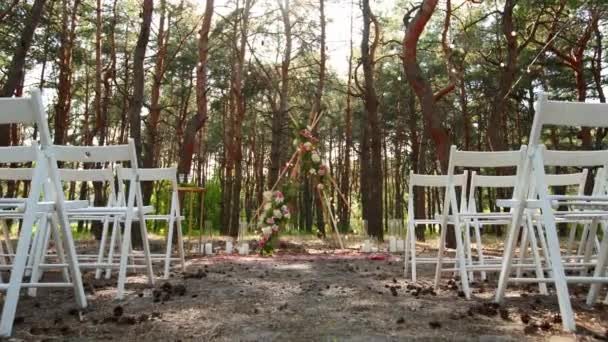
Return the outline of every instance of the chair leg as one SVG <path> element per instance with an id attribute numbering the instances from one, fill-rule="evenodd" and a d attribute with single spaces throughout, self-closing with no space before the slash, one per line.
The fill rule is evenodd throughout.
<path id="1" fill-rule="evenodd" d="M 576 326 L 575 323 L 565 274 L 561 258 L 559 242 L 554 222 L 545 224 L 548 247 L 548 251 L 551 261 L 551 265 L 553 273 L 553 277 L 558 298 L 564 329 L 570 331 L 574 331 Z M 543 221 L 547 221 L 544 217 Z"/>
<path id="2" fill-rule="evenodd" d="M 146 265 L 146 268 L 148 276 L 148 283 L 150 286 L 154 285 L 154 276 L 151 257 L 148 236 L 146 227 L 145 222 L 140 221 L 139 227 L 140 227 L 144 252 L 144 261 Z"/>
<path id="3" fill-rule="evenodd" d="M 513 214 L 513 216 L 506 242 L 501 265 L 501 269 L 495 297 L 495 302 L 500 303 L 503 301 L 511 271 L 512 262 L 515 251 L 516 242 L 520 227 L 520 221 L 523 209 L 519 208 Z"/>
<path id="4" fill-rule="evenodd" d="M 183 238 L 181 223 L 181 219 L 177 216 L 177 228 L 176 226 L 177 236 L 178 250 L 183 272 L 187 271 L 186 270 L 185 256 Z M 179 211 L 175 214 L 179 215 Z"/>
<path id="5" fill-rule="evenodd" d="M 416 246 L 416 242 L 415 229 L 414 227 L 411 233 L 410 231 L 409 245 L 410 243 L 410 250 L 411 270 L 412 280 L 413 282 L 417 282 L 417 265 Z"/>
<path id="6" fill-rule="evenodd" d="M 594 242 L 596 237 L 597 229 L 599 223 L 597 220 L 593 220 L 590 226 L 588 233 L 587 238 L 584 244 L 585 245 L 584 250 L 584 256 L 582 262 L 584 263 L 588 263 L 590 262 L 594 246 Z M 580 276 L 587 276 L 589 272 L 589 267 L 583 266 L 580 272 Z"/>
<path id="7" fill-rule="evenodd" d="M 78 259 L 71 230 L 71 227 L 62 207 L 58 212 L 59 225 L 61 229 L 60 235 L 61 239 L 57 236 L 58 243 L 60 239 L 63 243 L 63 248 L 59 242 L 57 245 L 57 252 L 60 260 L 65 250 L 65 261 L 67 262 L 70 276 L 73 286 L 77 303 L 80 308 L 86 308 L 87 304 L 82 277 L 79 266 Z"/>
<path id="8" fill-rule="evenodd" d="M 465 225 L 464 229 L 465 239 L 464 241 L 465 245 L 464 245 L 466 252 L 466 261 L 468 265 L 473 266 L 472 251 L 470 235 L 470 226 L 468 222 Z M 469 281 L 474 281 L 474 271 L 469 271 L 468 275 L 469 279 Z"/>
<path id="9" fill-rule="evenodd" d="M 124 233 L 122 237 L 122 246 L 120 252 L 120 263 L 118 275 L 117 294 L 117 299 L 124 299 L 124 294 L 127 271 L 127 266 L 129 255 L 129 250 L 131 235 L 131 223 L 127 222 L 125 225 L 125 229 Z"/>
<path id="10" fill-rule="evenodd" d="M 29 259 L 28 257 L 28 264 L 31 268 L 30 277 L 30 283 L 36 283 L 41 279 L 42 275 L 41 273 L 40 264 L 44 262 L 44 256 L 48 248 L 47 236 L 50 222 L 48 222 L 48 214 L 45 214 L 39 221 L 32 246 Z M 29 296 L 35 297 L 37 293 L 37 288 L 32 287 L 27 290 Z"/>
<path id="11" fill-rule="evenodd" d="M 481 265 L 485 265 L 485 258 L 483 252 L 483 247 L 480 230 L 480 226 L 478 222 L 475 222 L 474 227 L 475 236 L 476 242 L 476 247 L 480 266 Z M 488 278 L 487 277 L 485 270 L 480 272 L 481 276 L 481 280 L 484 281 Z"/>
<path id="12" fill-rule="evenodd" d="M 521 264 L 524 264 L 527 256 L 528 234 L 528 228 L 525 224 L 522 228 L 522 232 L 519 253 L 519 260 L 518 264 L 521 265 L 516 267 L 516 275 L 518 278 L 521 277 L 523 272 Z"/>
<path id="13" fill-rule="evenodd" d="M 441 227 L 440 241 L 439 242 L 437 258 L 436 269 L 435 273 L 434 286 L 435 290 L 437 290 L 438 289 L 439 283 L 443 269 L 443 256 L 445 245 L 447 231 L 447 227 L 443 226 L 445 227 Z"/>
<path id="14" fill-rule="evenodd" d="M 458 225 L 455 225 L 454 230 L 456 237 L 457 249 L 456 251 L 458 259 L 459 270 L 461 279 L 462 289 L 465 294 L 466 299 L 470 299 L 471 295 L 469 287 L 469 283 L 467 271 L 467 266 L 465 257 L 465 253 L 460 228 Z"/>
<path id="15" fill-rule="evenodd" d="M 175 228 L 176 229 L 175 225 L 173 213 L 172 212 L 169 221 L 167 239 L 166 244 L 166 248 L 164 262 L 164 271 L 163 278 L 168 280 L 169 276 L 172 250 L 173 232 Z"/>
<path id="16" fill-rule="evenodd" d="M 535 265 L 537 278 L 544 278 L 544 273 L 542 261 L 540 255 L 538 248 L 538 243 L 536 237 L 535 231 L 535 227 L 533 224 L 532 219 L 530 215 L 526 215 L 527 223 L 527 230 L 529 237 L 531 247 Z M 539 292 L 543 295 L 548 295 L 547 287 L 545 282 L 539 282 Z"/>
<path id="17" fill-rule="evenodd" d="M 32 233 L 35 220 L 35 212 L 36 208 L 34 207 L 27 212 L 23 220 L 20 234 L 18 239 L 16 251 L 10 276 L 9 284 L 7 289 L 0 321 L 0 336 L 8 338 L 11 334 L 16 311 L 24 273 L 27 260 L 27 256 L 28 250 L 32 241 Z"/>
<path id="18" fill-rule="evenodd" d="M 97 263 L 99 264 L 103 263 L 104 256 L 107 240 L 108 231 L 109 223 L 109 217 L 105 217 L 103 223 L 102 230 L 101 239 L 99 247 L 97 259 Z M 95 271 L 95 279 L 101 279 L 102 269 L 101 267 L 97 267 Z"/>
<path id="19" fill-rule="evenodd" d="M 607 261 L 608 255 L 608 237 L 604 237 L 601 242 L 600 251 L 597 257 L 597 264 L 596 264 L 593 277 L 596 278 L 604 277 L 606 272 Z M 593 283 L 590 287 L 586 301 L 587 305 L 593 305 L 596 301 L 601 287 L 601 283 Z"/>
<path id="20" fill-rule="evenodd" d="M 27 259 L 25 273 L 23 274 L 27 277 L 32 275 L 32 267 L 36 259 L 36 254 L 41 248 L 41 242 L 46 231 L 46 226 L 45 228 L 47 218 L 46 214 L 39 218 L 38 222 L 34 236 L 33 241 L 30 247 Z"/>
<path id="21" fill-rule="evenodd" d="M 114 218 L 113 222 L 109 248 L 107 262 L 110 266 L 114 264 L 114 252 L 116 245 L 120 246 L 120 242 L 116 243 L 120 235 L 120 223 L 117 218 Z M 105 279 L 110 279 L 111 277 L 112 267 L 107 267 L 105 274 Z"/>
<path id="22" fill-rule="evenodd" d="M 404 278 L 407 279 L 408 277 L 408 270 L 409 258 L 410 240 L 409 242 L 410 237 L 409 237 L 411 228 L 410 230 L 409 227 L 406 232 L 404 247 Z"/>
<path id="23" fill-rule="evenodd" d="M 583 230 L 577 251 L 577 255 L 579 256 L 583 255 L 585 248 L 587 239 L 588 239 L 590 224 L 586 223 L 584 226 Z"/>

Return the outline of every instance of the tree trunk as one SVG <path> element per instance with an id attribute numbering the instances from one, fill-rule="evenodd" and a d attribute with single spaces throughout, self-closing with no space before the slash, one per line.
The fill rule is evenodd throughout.
<path id="1" fill-rule="evenodd" d="M 196 96 L 197 108 L 197 114 L 189 120 L 184 131 L 182 147 L 179 158 L 178 171 L 181 174 L 186 174 L 190 172 L 195 145 L 195 138 L 197 133 L 205 124 L 207 120 L 207 64 L 209 48 L 209 35 L 214 4 L 214 0 L 206 0 L 204 16 L 199 35 L 198 47 L 199 61 L 197 68 Z"/>
<path id="2" fill-rule="evenodd" d="M 281 83 L 279 93 L 279 105 L 277 110 L 273 112 L 271 133 L 272 135 L 271 141 L 270 162 L 268 177 L 268 184 L 270 188 L 277 182 L 281 166 L 283 165 L 283 141 L 282 136 L 285 119 L 288 114 L 289 108 L 289 69 L 291 61 L 292 41 L 292 37 L 290 13 L 290 0 L 277 0 L 281 14 L 284 29 L 285 39 L 285 43 L 283 59 L 281 64 L 280 77 Z"/>
<path id="3" fill-rule="evenodd" d="M 153 11 L 153 0 L 143 0 L 142 17 L 141 26 L 133 58 L 133 94 L 128 114 L 130 127 L 130 137 L 134 140 L 137 153 L 138 163 L 141 164 L 142 156 L 141 121 L 141 111 L 143 104 L 144 96 L 145 78 L 144 61 L 147 47 L 149 40 L 151 23 Z"/>
<path id="4" fill-rule="evenodd" d="M 63 17 L 61 37 L 60 39 L 61 43 L 59 54 L 59 79 L 57 95 L 57 102 L 55 106 L 54 129 L 54 144 L 59 145 L 65 144 L 67 140 L 67 134 L 70 120 L 69 118 L 71 106 L 72 90 L 72 82 L 73 72 L 72 68 L 73 56 L 73 49 L 75 38 L 75 33 L 78 8 L 80 4 L 81 0 L 75 0 L 70 12 L 68 5 L 70 0 L 64 0 L 63 5 Z"/>
<path id="5" fill-rule="evenodd" d="M 369 0 L 363 0 L 363 30 L 361 46 L 361 60 L 364 77 L 364 93 L 363 98 L 366 117 L 369 126 L 370 148 L 369 180 L 368 197 L 368 205 L 367 217 L 369 233 L 382 241 L 383 237 L 383 229 L 382 225 L 383 211 L 383 192 L 382 179 L 383 175 L 382 166 L 382 151 L 381 130 L 378 109 L 378 103 L 374 81 L 375 52 L 379 41 L 379 25 L 371 10 Z M 374 27 L 374 41 L 370 47 L 370 28 L 373 21 Z"/>
<path id="6" fill-rule="evenodd" d="M 406 24 L 406 32 L 403 41 L 403 63 L 406 76 L 410 85 L 418 98 L 420 102 L 425 129 L 429 134 L 435 145 L 437 156 L 441 169 L 444 173 L 447 171 L 449 154 L 449 135 L 447 129 L 441 124 L 444 120 L 443 115 L 436 109 L 436 99 L 431 87 L 429 80 L 424 77 L 417 60 L 417 47 L 420 36 L 436 8 L 438 0 L 424 0 L 413 19 Z M 448 231 L 446 243 L 450 247 L 455 247 L 455 239 L 454 234 Z M 448 88 L 438 93 L 446 94 Z"/>
<path id="7" fill-rule="evenodd" d="M 170 32 L 169 25 L 165 31 L 166 13 L 166 0 L 160 0 L 160 13 L 157 36 L 157 51 L 154 69 L 153 79 L 151 91 L 149 120 L 146 129 L 146 140 L 143 146 L 143 166 L 147 168 L 152 168 L 157 167 L 157 159 L 155 153 L 158 141 L 158 127 L 160 120 L 161 109 L 160 104 L 161 88 L 165 70 L 165 61 L 167 53 L 167 46 Z M 143 192 L 147 200 L 151 194 L 150 188 Z"/>
<path id="8" fill-rule="evenodd" d="M 350 227 L 350 208 L 351 188 L 350 183 L 351 161 L 351 153 L 353 144 L 352 127 L 352 98 L 350 94 L 352 87 L 352 72 L 353 50 L 352 34 L 353 26 L 353 17 L 351 14 L 350 30 L 350 40 L 349 38 L 350 49 L 348 63 L 348 73 L 345 117 L 345 141 L 344 154 L 344 164 L 342 170 L 342 174 L 340 178 L 340 191 L 345 197 L 348 203 L 341 201 L 339 207 L 339 219 L 343 229 L 348 230 Z M 352 14 L 352 3 L 351 5 L 351 12 Z"/>
<path id="9" fill-rule="evenodd" d="M 153 0 L 143 0 L 143 8 L 142 21 L 138 39 L 133 58 L 133 94 L 128 114 L 130 126 L 130 136 L 134 141 L 137 153 L 137 163 L 141 165 L 142 156 L 141 135 L 141 110 L 143 105 L 144 89 L 145 84 L 144 79 L 145 75 L 144 64 L 145 55 L 149 39 L 151 22 L 153 11 Z M 138 228 L 132 229 L 132 239 L 134 244 L 139 245 L 143 242 L 140 231 Z"/>
<path id="10" fill-rule="evenodd" d="M 513 14 L 513 10 L 516 0 L 506 0 L 501 19 L 502 33 L 507 43 L 506 50 L 507 56 L 500 69 L 499 74 L 499 79 L 498 90 L 493 98 L 489 119 L 488 132 L 488 137 L 490 150 L 495 151 L 508 150 L 507 144 L 506 133 L 501 124 L 505 119 L 508 101 L 507 97 L 515 80 L 517 64 L 518 50 L 517 36 L 512 34 L 514 31 Z"/>

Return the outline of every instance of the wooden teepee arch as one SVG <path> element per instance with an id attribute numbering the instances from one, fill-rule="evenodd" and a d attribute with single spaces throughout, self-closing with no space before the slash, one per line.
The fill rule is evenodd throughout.
<path id="1" fill-rule="evenodd" d="M 332 186 L 339 195 L 340 199 L 349 207 L 347 198 L 341 191 L 335 180 L 330 173 L 328 167 L 318 161 L 314 162 L 314 154 L 317 153 L 317 145 L 319 141 L 313 134 L 314 130 L 318 124 L 322 116 L 322 112 L 317 113 L 311 112 L 308 123 L 303 129 L 290 113 L 289 116 L 296 129 L 295 132 L 298 143 L 296 149 L 287 163 L 281 170 L 277 179 L 269 191 L 274 192 L 283 179 L 287 177 L 293 180 L 297 180 L 300 174 L 304 159 L 309 157 L 313 159 L 311 176 L 313 176 L 313 186 L 322 204 L 322 212 L 325 225 L 332 227 L 335 237 L 338 242 L 340 249 L 344 249 L 343 241 L 339 232 L 335 215 L 329 199 L 326 194 L 326 188 L 324 182 L 320 180 L 324 178 L 328 186 Z M 258 208 L 253 218 L 253 221 L 257 220 L 264 205 L 263 202 Z"/>

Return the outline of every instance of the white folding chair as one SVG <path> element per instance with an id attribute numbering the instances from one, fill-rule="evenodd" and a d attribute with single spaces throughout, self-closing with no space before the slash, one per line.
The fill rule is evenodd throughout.
<path id="1" fill-rule="evenodd" d="M 491 265 L 492 258 L 483 254 L 483 244 L 481 238 L 481 230 L 484 226 L 491 225 L 504 225 L 509 223 L 510 212 L 478 212 L 477 208 L 478 204 L 476 194 L 484 189 L 514 189 L 516 184 L 516 176 L 512 175 L 481 175 L 473 170 L 469 184 L 469 194 L 466 209 L 460 214 L 465 224 L 465 233 L 464 233 L 468 267 L 474 266 L 473 257 L 473 253 L 470 240 L 470 227 L 472 226 L 475 234 L 477 257 L 479 266 L 483 267 L 488 261 Z M 486 279 L 486 271 L 482 269 L 480 273 L 482 281 Z M 474 271 L 469 271 L 469 278 L 471 282 L 474 278 Z"/>
<path id="2" fill-rule="evenodd" d="M 417 264 L 426 264 L 431 263 L 433 264 L 437 262 L 437 258 L 433 257 L 417 257 L 416 252 L 416 237 L 415 230 L 417 226 L 424 225 L 440 225 L 440 219 L 435 215 L 431 218 L 415 218 L 415 210 L 414 187 L 420 187 L 446 189 L 448 185 L 448 177 L 445 175 L 423 175 L 410 172 L 409 180 L 408 201 L 407 226 L 405 243 L 404 260 L 404 275 L 407 279 L 409 265 L 411 265 L 411 278 L 413 282 L 417 282 Z M 453 186 L 460 189 L 461 193 L 461 204 L 465 205 L 466 186 L 468 174 L 465 170 L 464 174 L 454 175 Z"/>
<path id="3" fill-rule="evenodd" d="M 594 303 L 600 284 L 608 282 L 608 277 L 605 276 L 608 253 L 608 240 L 603 238 L 593 276 L 566 276 L 560 249 L 560 243 L 557 235 L 555 206 L 566 205 L 581 211 L 571 214 L 579 218 L 592 218 L 592 227 L 608 217 L 608 213 L 604 210 L 608 201 L 608 197 L 604 195 L 585 196 L 581 195 L 550 195 L 546 178 L 544 156 L 546 152 L 541 140 L 541 133 L 544 126 L 608 127 L 608 105 L 600 104 L 548 101 L 546 94 L 540 94 L 535 104 L 536 111 L 529 139 L 529 152 L 524 164 L 520 185 L 520 189 L 527 189 L 534 182 L 535 193 L 531 197 L 524 191 L 518 192 L 514 198 L 513 205 L 514 213 L 506 244 L 495 300 L 500 303 L 504 298 L 508 282 L 537 282 L 541 281 L 554 283 L 557 294 L 564 330 L 574 331 L 576 327 L 568 289 L 568 282 L 592 284 L 587 302 Z M 511 278 L 511 272 L 514 250 L 521 223 L 526 209 L 540 209 L 541 228 L 547 242 L 548 261 L 551 277 L 542 279 L 528 278 Z M 570 151 L 570 163 L 576 166 L 595 166 L 600 165 L 605 168 L 608 164 L 604 151 Z"/>
<path id="4" fill-rule="evenodd" d="M 21 229 L 17 243 L 14 260 L 10 268 L 10 276 L 9 283 L 0 284 L 0 288 L 6 292 L 0 323 L 0 336 L 10 336 L 19 298 L 20 290 L 24 287 L 72 287 L 75 293 L 76 301 L 80 308 L 85 308 L 87 304 L 70 225 L 68 221 L 66 211 L 70 208 L 65 202 L 58 173 L 57 162 L 53 153 L 49 153 L 49 148 L 51 141 L 44 109 L 39 91 L 34 90 L 29 98 L 0 98 L 0 124 L 10 124 L 37 125 L 40 137 L 41 151 L 35 143 L 28 147 L 0 147 L 0 160 L 7 163 L 12 162 L 22 163 L 29 162 L 35 162 L 29 194 L 27 198 L 2 207 L 0 216 L 9 217 L 16 214 L 22 218 Z M 68 267 L 70 279 L 59 282 L 38 282 L 22 283 L 32 239 L 33 227 L 40 216 L 41 212 L 43 218 L 47 212 L 60 228 L 61 238 L 65 252 L 66 264 L 57 264 L 56 267 Z M 46 229 L 46 225 L 40 224 L 37 229 Z M 45 201 L 40 201 L 41 196 Z"/>
<path id="5" fill-rule="evenodd" d="M 108 256 L 107 262 L 82 263 L 84 267 L 89 267 L 97 269 L 101 267 L 108 268 L 119 268 L 117 292 L 117 299 L 123 299 L 129 258 L 135 263 L 130 268 L 145 268 L 148 279 L 149 285 L 153 285 L 154 277 L 149 248 L 149 244 L 144 214 L 154 211 L 152 207 L 144 206 L 139 177 L 134 174 L 129 180 L 130 185 L 125 205 L 106 207 L 91 207 L 69 210 L 69 216 L 77 219 L 97 217 L 104 220 L 109 216 L 117 219 L 124 224 L 124 232 L 122 236 L 122 245 L 120 249 L 120 262 L 117 266 L 114 262 L 113 254 Z M 50 147 L 57 160 L 66 163 L 89 163 L 118 164 L 122 162 L 128 162 L 133 169 L 137 170 L 137 159 L 133 140 L 129 139 L 129 144 L 123 145 L 91 146 L 64 146 L 54 145 Z M 144 265 L 136 265 L 131 252 L 131 232 L 132 222 L 138 220 L 142 239 Z M 108 254 L 112 254 L 112 248 Z"/>
<path id="6" fill-rule="evenodd" d="M 110 221 L 113 222 L 112 230 L 118 230 L 118 215 L 114 216 L 107 213 L 91 212 L 92 207 L 88 207 L 90 209 L 83 213 L 74 213 L 68 210 L 68 217 L 71 222 L 86 221 L 98 221 L 102 222 L 102 230 L 101 239 L 98 252 L 94 255 L 84 254 L 78 253 L 80 269 L 92 268 L 96 267 L 96 279 L 100 278 L 102 270 L 101 265 L 103 262 L 103 252 L 105 248 Z M 59 169 L 60 178 L 62 182 L 78 182 L 82 185 L 88 182 L 98 182 L 108 186 L 109 192 L 106 207 L 108 208 L 116 206 L 116 199 L 114 181 L 114 175 L 111 168 L 105 168 L 101 169 Z M 48 250 L 49 235 L 50 231 L 46 231 L 47 236 L 42 236 L 39 241 L 37 238 L 36 241 L 42 243 L 42 251 Z M 34 267 L 33 279 L 42 277 L 44 269 L 37 268 L 37 263 Z M 38 254 L 35 260 L 39 263 L 44 263 L 47 257 L 47 254 Z M 35 296 L 36 292 L 34 288 L 29 290 L 30 295 Z M 91 260 L 96 260 L 96 263 L 92 263 Z"/>
<path id="7" fill-rule="evenodd" d="M 498 214 L 502 220 L 502 216 L 510 213 L 475 213 L 459 212 L 454 189 L 452 185 L 456 168 L 490 168 L 494 169 L 503 168 L 515 168 L 515 177 L 519 176 L 521 171 L 521 167 L 526 151 L 526 147 L 522 146 L 519 151 L 505 151 L 483 152 L 459 151 L 456 146 L 452 146 L 450 154 L 447 177 L 449 186 L 445 194 L 444 201 L 443 211 L 441 215 L 441 225 L 442 227 L 435 278 L 435 287 L 438 287 L 440 278 L 442 272 L 451 271 L 459 271 L 463 292 L 468 300 L 470 296 L 469 281 L 467 272 L 475 269 L 488 271 L 492 269 L 492 265 L 468 265 L 466 261 L 465 251 L 466 247 L 463 242 L 462 235 L 466 230 L 466 226 L 467 220 L 474 219 L 481 220 L 479 219 L 486 217 L 494 220 Z M 447 232 L 448 219 L 452 217 L 456 242 L 456 247 L 457 267 L 453 269 L 443 269 L 443 257 Z M 518 191 L 517 186 L 515 186 L 514 193 Z M 464 238 L 469 239 L 468 235 Z M 450 208 L 452 213 L 450 216 Z"/>
<path id="8" fill-rule="evenodd" d="M 138 168 L 137 174 L 141 182 L 159 182 L 166 181 L 170 182 L 171 190 L 170 208 L 168 214 L 147 214 L 143 216 L 147 220 L 157 220 L 166 221 L 168 226 L 167 231 L 166 250 L 164 254 L 151 254 L 152 260 L 164 260 L 164 278 L 168 280 L 170 272 L 171 261 L 179 260 L 184 271 L 185 271 L 185 258 L 183 244 L 183 240 L 181 223 L 183 218 L 180 213 L 177 176 L 177 168 Z M 134 170 L 130 168 L 117 167 L 117 172 L 119 188 L 119 197 L 123 192 L 123 185 L 128 185 L 128 180 L 134 178 L 133 174 Z M 172 255 L 174 234 L 176 233 L 178 257 L 173 259 Z"/>

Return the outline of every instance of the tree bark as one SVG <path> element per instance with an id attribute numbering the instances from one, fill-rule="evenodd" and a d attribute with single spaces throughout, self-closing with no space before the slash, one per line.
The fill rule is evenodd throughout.
<path id="1" fill-rule="evenodd" d="M 508 101 L 507 97 L 515 80 L 517 64 L 518 50 L 517 36 L 512 34 L 515 30 L 513 20 L 513 10 L 516 0 L 506 0 L 502 13 L 501 21 L 502 33 L 506 41 L 506 58 L 504 62 L 501 62 L 503 66 L 499 70 L 499 79 L 498 90 L 492 101 L 492 105 L 489 117 L 489 122 L 487 130 L 490 150 L 494 151 L 507 150 L 507 144 L 506 133 L 502 124 L 504 120 L 506 113 Z"/>
<path id="2" fill-rule="evenodd" d="M 134 140 L 139 164 L 141 164 L 142 156 L 141 121 L 141 111 L 143 104 L 144 97 L 145 77 L 144 61 L 147 47 L 149 40 L 151 23 L 153 11 L 153 0 L 143 0 L 142 15 L 142 20 L 139 34 L 133 58 L 133 94 L 128 114 L 130 127 L 130 137 Z"/>
<path id="3" fill-rule="evenodd" d="M 279 93 L 279 105 L 276 111 L 273 112 L 271 133 L 272 131 L 270 158 L 270 163 L 268 177 L 268 185 L 270 189 L 276 182 L 278 178 L 281 166 L 283 165 L 283 141 L 282 137 L 283 133 L 283 127 L 285 123 L 285 119 L 288 114 L 289 108 L 289 69 L 291 61 L 292 41 L 292 29 L 290 15 L 290 0 L 277 0 L 278 5 L 281 13 L 285 37 L 285 42 L 284 53 L 281 65 L 280 76 L 281 83 Z"/>
<path id="4" fill-rule="evenodd" d="M 156 153 L 158 140 L 158 126 L 160 121 L 161 109 L 160 104 L 161 88 L 165 70 L 165 61 L 167 53 L 167 47 L 170 31 L 169 26 L 165 31 L 166 13 L 166 0 L 160 0 L 160 13 L 157 36 L 157 50 L 151 92 L 149 121 L 148 119 L 146 130 L 146 140 L 143 146 L 143 166 L 147 168 L 153 168 L 158 166 L 157 163 Z M 144 197 L 148 197 L 149 191 L 145 191 Z"/>
<path id="5" fill-rule="evenodd" d="M 178 172 L 181 174 L 187 174 L 191 171 L 192 158 L 195 147 L 195 138 L 198 131 L 205 125 L 208 116 L 207 99 L 207 69 L 209 46 L 209 35 L 214 5 L 214 0 L 206 0 L 204 16 L 199 35 L 198 48 L 199 62 L 197 68 L 196 81 L 196 92 L 197 114 L 188 121 L 185 128 L 181 152 L 179 157 Z"/>
<path id="6" fill-rule="evenodd" d="M 419 39 L 424 29 L 434 12 L 439 0 L 424 0 L 416 14 L 412 20 L 406 23 L 406 32 L 403 41 L 403 63 L 406 76 L 410 85 L 420 102 L 425 129 L 429 134 L 435 145 L 437 156 L 441 170 L 444 174 L 448 169 L 449 148 L 450 138 L 447 130 L 442 124 L 444 118 L 442 114 L 437 110 L 436 105 L 437 98 L 433 93 L 429 80 L 424 77 L 417 60 L 417 47 Z M 454 234 L 448 231 L 446 243 L 448 247 L 455 247 L 455 238 Z M 421 201 L 419 192 L 416 200 Z M 445 96 L 445 91 L 440 92 Z M 449 86 L 444 89 L 449 89 Z"/>
<path id="7" fill-rule="evenodd" d="M 442 126 L 443 116 L 437 111 L 435 98 L 429 80 L 424 77 L 417 60 L 417 47 L 419 39 L 427 23 L 430 19 L 437 5 L 438 0 L 424 0 L 421 5 L 415 16 L 407 25 L 406 32 L 403 42 L 403 59 L 404 69 L 409 83 L 418 98 L 420 102 L 424 121 L 436 148 L 437 158 L 443 171 L 447 171 L 449 148 L 449 135 L 447 129 Z"/>
<path id="8" fill-rule="evenodd" d="M 59 54 L 59 79 L 57 95 L 57 102 L 55 106 L 54 129 L 54 136 L 53 140 L 55 145 L 62 145 L 66 143 L 69 124 L 69 118 L 71 106 L 73 69 L 72 71 L 73 51 L 78 8 L 80 4 L 81 0 L 75 0 L 70 12 L 68 5 L 70 0 L 64 0 L 63 5 L 63 17 L 61 37 L 61 44 Z"/>
<path id="9" fill-rule="evenodd" d="M 375 54 L 379 39 L 379 25 L 371 10 L 369 0 L 363 0 L 363 31 L 361 45 L 361 60 L 364 77 L 364 90 L 363 99 L 367 123 L 369 127 L 370 147 L 370 160 L 369 169 L 367 214 L 368 230 L 370 234 L 376 237 L 381 241 L 383 238 L 383 228 L 382 224 L 383 212 L 383 188 L 382 179 L 383 175 L 382 158 L 382 147 L 381 130 L 378 109 L 378 101 L 376 93 L 374 77 L 375 58 Z M 374 26 L 374 40 L 370 47 L 370 30 L 372 22 Z"/>

